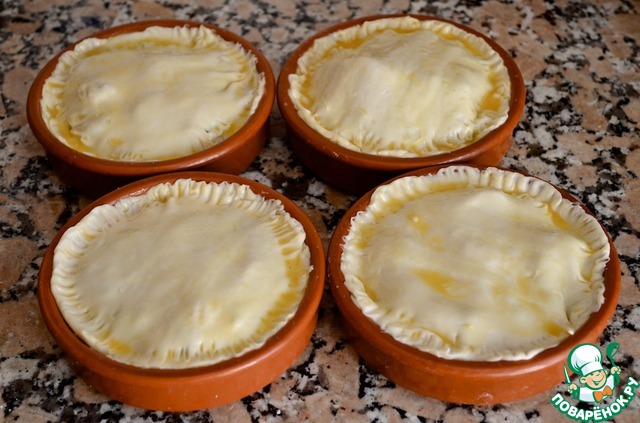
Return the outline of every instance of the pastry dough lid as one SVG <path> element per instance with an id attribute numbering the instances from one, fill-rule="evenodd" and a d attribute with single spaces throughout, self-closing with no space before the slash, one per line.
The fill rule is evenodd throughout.
<path id="1" fill-rule="evenodd" d="M 265 198 L 252 192 L 248 186 L 234 183 L 205 183 L 186 179 L 153 187 L 142 195 L 123 198 L 116 203 L 97 206 L 76 225 L 65 232 L 55 250 L 51 289 L 63 316 L 75 333 L 96 350 L 117 361 L 144 368 L 188 368 L 214 364 L 259 348 L 291 319 L 302 299 L 311 268 L 310 255 L 302 225 L 285 211 L 280 201 Z"/>
<path id="2" fill-rule="evenodd" d="M 459 149 L 475 142 L 506 121 L 509 109 L 510 81 L 507 69 L 498 53 L 484 40 L 451 24 L 437 20 L 420 20 L 410 17 L 376 19 L 332 33 L 319 39 L 299 58 L 296 73 L 289 76 L 290 85 L 289 94 L 300 117 L 311 127 L 327 138 L 346 148 L 369 154 L 404 157 L 423 157 Z"/>
<path id="3" fill-rule="evenodd" d="M 117 35 L 109 38 L 88 38 L 61 56 L 51 76 L 45 81 L 41 103 L 43 118 L 49 130 L 64 144 L 87 155 L 111 160 L 144 162 L 177 158 L 200 152 L 227 139 L 243 126 L 256 109 L 265 89 L 265 78 L 256 68 L 257 59 L 240 45 L 225 40 L 208 27 L 164 27 L 152 26 L 143 31 Z"/>
<path id="4" fill-rule="evenodd" d="M 473 167 L 455 166 L 442 169 L 434 175 L 403 177 L 375 190 L 368 206 L 352 219 L 350 231 L 344 240 L 341 270 L 352 299 L 362 312 L 398 341 L 443 358 L 478 361 L 519 360 L 531 358 L 541 351 L 555 346 L 582 326 L 604 301 L 604 270 L 610 254 L 608 237 L 597 221 L 577 204 L 563 198 L 553 186 L 543 181 L 517 173 L 490 168 L 481 171 Z"/>

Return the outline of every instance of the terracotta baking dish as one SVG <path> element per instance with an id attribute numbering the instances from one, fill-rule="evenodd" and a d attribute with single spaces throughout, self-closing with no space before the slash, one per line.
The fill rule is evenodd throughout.
<path id="1" fill-rule="evenodd" d="M 46 251 L 38 277 L 38 299 L 43 319 L 56 341 L 65 352 L 70 363 L 76 371 L 90 385 L 110 398 L 142 408 L 171 411 L 182 411 L 209 408 L 238 400 L 264 387 L 280 376 L 296 359 L 306 347 L 315 327 L 318 306 L 323 292 L 325 279 L 325 257 L 322 243 L 313 225 L 305 213 L 292 202 L 277 192 L 256 182 L 236 176 L 205 172 L 182 172 L 157 176 L 134 182 L 95 201 L 75 216 L 62 228 Z M 208 366 L 175 370 L 145 369 L 123 364 L 106 357 L 91 348 L 78 337 L 66 323 L 52 294 L 50 282 L 52 272 L 54 251 L 63 233 L 78 222 L 98 205 L 113 203 L 123 197 L 141 194 L 158 183 L 171 182 L 181 178 L 190 178 L 197 181 L 217 182 L 228 181 L 248 185 L 254 192 L 267 198 L 280 200 L 289 214 L 301 223 L 306 233 L 306 243 L 310 249 L 312 270 L 302 300 L 296 313 L 290 321 L 261 347 L 239 357 Z"/>
<path id="2" fill-rule="evenodd" d="M 295 154 L 311 171 L 330 184 L 343 190 L 356 193 L 362 193 L 392 177 L 408 171 L 434 165 L 464 162 L 491 165 L 497 165 L 504 156 L 510 145 L 512 133 L 523 113 L 525 100 L 525 90 L 523 78 L 514 59 L 494 41 L 474 30 L 460 24 L 431 16 L 419 15 L 408 15 L 421 20 L 438 20 L 447 22 L 483 39 L 501 56 L 508 71 L 511 83 L 511 96 L 508 117 L 504 123 L 476 142 L 458 150 L 426 157 L 405 158 L 367 154 L 351 150 L 334 143 L 311 128 L 298 114 L 288 93 L 290 86 L 289 75 L 296 73 L 299 58 L 313 45 L 314 41 L 331 33 L 372 20 L 406 15 L 377 15 L 352 20 L 338 24 L 318 33 L 305 41 L 293 52 L 283 66 L 278 78 L 277 101 L 288 131 L 290 143 Z"/>
<path id="3" fill-rule="evenodd" d="M 45 150 L 52 166 L 66 183 L 76 187 L 86 194 L 96 197 L 134 180 L 153 175 L 178 171 L 197 170 L 204 170 L 235 174 L 243 172 L 259 154 L 268 136 L 269 130 L 269 118 L 275 97 L 275 79 L 269 63 L 260 51 L 243 38 L 231 32 L 205 23 L 177 20 L 158 20 L 137 22 L 114 27 L 94 34 L 90 37 L 107 38 L 124 33 L 139 32 L 151 26 L 173 27 L 178 26 L 204 26 L 213 30 L 224 39 L 239 44 L 257 58 L 257 71 L 265 75 L 265 87 L 264 94 L 255 112 L 244 125 L 233 135 L 221 143 L 200 152 L 185 157 L 153 162 L 131 162 L 108 160 L 85 155 L 61 143 L 48 129 L 42 117 L 41 99 L 44 84 L 55 68 L 61 55 L 66 51 L 74 48 L 77 43 L 68 47 L 48 62 L 36 77 L 30 89 L 27 100 L 27 118 L 32 131 Z"/>
<path id="4" fill-rule="evenodd" d="M 609 236 L 610 258 L 605 271 L 605 285 L 604 302 L 598 311 L 590 316 L 587 322 L 571 336 L 555 347 L 545 350 L 528 360 L 512 361 L 507 360 L 487 362 L 442 359 L 397 341 L 361 312 L 351 299 L 351 294 L 344 284 L 344 277 L 340 267 L 343 239 L 348 234 L 352 218 L 367 206 L 371 198 L 372 190 L 359 199 L 348 211 L 340 221 L 332 237 L 328 251 L 328 275 L 331 291 L 341 313 L 346 330 L 354 347 L 368 365 L 399 385 L 425 396 L 449 402 L 478 405 L 504 403 L 521 400 L 545 391 L 563 381 L 563 367 L 572 348 L 581 343 L 595 343 L 608 323 L 615 310 L 620 291 L 621 276 L 620 265 L 614 245 Z M 405 175 L 424 175 L 436 173 L 443 165 L 410 172 Z M 573 196 L 563 190 L 559 190 L 564 198 L 578 202 Z"/>

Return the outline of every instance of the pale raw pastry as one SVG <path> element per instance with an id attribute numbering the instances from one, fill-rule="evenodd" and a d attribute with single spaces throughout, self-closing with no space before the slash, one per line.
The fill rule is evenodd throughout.
<path id="1" fill-rule="evenodd" d="M 256 109 L 264 91 L 265 77 L 256 70 L 256 58 L 237 44 L 225 40 L 207 27 L 155 27 L 139 32 L 122 34 L 105 39 L 91 38 L 82 41 L 72 50 L 63 54 L 51 76 L 45 82 L 41 103 L 43 116 L 48 128 L 61 142 L 85 154 L 109 160 L 144 162 L 176 158 L 199 152 L 228 138 L 243 126 Z"/>
<path id="2" fill-rule="evenodd" d="M 451 24 L 436 20 L 420 20 L 410 17 L 376 19 L 329 34 L 317 40 L 299 59 L 296 73 L 289 76 L 290 86 L 289 94 L 299 116 L 311 127 L 327 138 L 346 148 L 369 154 L 404 157 L 423 157 L 459 149 L 476 141 L 506 121 L 509 109 L 510 79 L 501 57 L 486 41 Z"/>
<path id="3" fill-rule="evenodd" d="M 65 232 L 55 250 L 51 290 L 67 323 L 91 347 L 117 361 L 144 368 L 189 368 L 217 363 L 258 348 L 287 323 L 296 311 L 303 296 L 311 269 L 309 250 L 302 225 L 286 212 L 280 201 L 267 199 L 252 192 L 248 186 L 234 183 L 206 183 L 186 179 L 155 186 L 142 195 L 126 197 L 113 204 L 97 206 L 77 224 Z"/>
<path id="4" fill-rule="evenodd" d="M 604 270 L 610 254 L 608 238 L 598 222 L 578 205 L 566 199 L 550 184 L 518 173 L 489 168 L 482 171 L 471 167 L 457 166 L 443 169 L 433 175 L 404 177 L 377 189 L 367 207 L 352 219 L 350 231 L 344 240 L 341 268 L 354 303 L 386 332 L 399 341 L 442 358 L 484 361 L 529 359 L 541 351 L 555 346 L 582 326 L 604 301 Z"/>

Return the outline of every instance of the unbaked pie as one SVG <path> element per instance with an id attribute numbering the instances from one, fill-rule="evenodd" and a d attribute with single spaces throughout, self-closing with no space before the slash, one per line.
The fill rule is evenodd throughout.
<path id="1" fill-rule="evenodd" d="M 508 116 L 511 85 L 507 69 L 500 55 L 483 39 L 452 24 L 438 20 L 419 20 L 412 17 L 399 17 L 373 20 L 320 37 L 299 59 L 296 73 L 289 75 L 289 94 L 299 116 L 312 128 L 328 139 L 346 148 L 368 154 L 404 157 L 422 157 L 457 150 L 475 142 L 505 122 Z"/>
<path id="2" fill-rule="evenodd" d="M 295 313 L 303 296 L 311 270 L 310 255 L 302 225 L 285 211 L 280 201 L 261 197 L 245 185 L 225 182 L 211 183 L 184 179 L 154 186 L 143 194 L 123 198 L 115 203 L 98 206 L 63 234 L 55 250 L 51 289 L 65 320 L 78 336 L 94 349 L 117 361 L 144 368 L 188 368 L 218 363 L 258 348 L 283 327 Z"/>
<path id="3" fill-rule="evenodd" d="M 143 162 L 172 159 L 193 154 L 224 141 L 244 125 L 256 109 L 265 89 L 265 77 L 256 70 L 256 58 L 239 45 L 225 40 L 208 27 L 168 27 L 152 26 L 140 32 L 122 34 L 107 38 L 88 38 L 61 56 L 52 74 L 45 82 L 41 102 L 43 117 L 49 130 L 64 144 L 87 155 L 110 160 Z"/>
<path id="4" fill-rule="evenodd" d="M 368 205 L 352 219 L 349 231 L 343 242 L 340 268 L 353 301 L 362 312 L 398 341 L 442 358 L 478 361 L 514 360 L 528 359 L 544 350 L 555 346 L 582 326 L 604 301 L 604 271 L 610 252 L 608 237 L 598 222 L 578 204 L 564 198 L 552 184 L 519 173 L 493 168 L 482 170 L 466 166 L 450 166 L 430 175 L 402 177 L 375 190 Z"/>

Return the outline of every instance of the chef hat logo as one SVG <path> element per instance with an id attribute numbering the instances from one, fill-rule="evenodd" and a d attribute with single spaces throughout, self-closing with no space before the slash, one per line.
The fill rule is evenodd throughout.
<path id="1" fill-rule="evenodd" d="M 602 354 L 598 347 L 590 344 L 581 344 L 574 348 L 570 353 L 568 363 L 573 372 L 581 376 L 585 376 L 595 371 L 604 370 L 602 364 Z"/>

